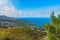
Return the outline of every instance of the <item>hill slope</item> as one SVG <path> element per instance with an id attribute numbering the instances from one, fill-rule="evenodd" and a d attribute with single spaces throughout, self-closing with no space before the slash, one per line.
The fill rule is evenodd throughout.
<path id="1" fill-rule="evenodd" d="M 12 17 L 8 17 L 3 15 L 4 16 L 0 16 L 0 27 L 32 27 L 37 26 L 35 24 L 27 21 L 22 20 L 18 20 L 18 19 Z"/>

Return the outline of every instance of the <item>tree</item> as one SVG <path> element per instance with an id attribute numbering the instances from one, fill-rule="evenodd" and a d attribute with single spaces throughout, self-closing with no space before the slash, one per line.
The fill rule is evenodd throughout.
<path id="1" fill-rule="evenodd" d="M 47 33 L 48 40 L 60 40 L 60 15 L 58 13 L 58 17 L 56 17 L 54 16 L 54 12 L 52 12 L 51 17 L 52 24 L 47 24 L 45 25 L 45 29 Z"/>

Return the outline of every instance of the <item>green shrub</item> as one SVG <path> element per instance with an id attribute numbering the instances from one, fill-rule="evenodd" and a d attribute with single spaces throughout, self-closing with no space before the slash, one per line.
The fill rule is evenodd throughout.
<path id="1" fill-rule="evenodd" d="M 48 40 L 60 40 L 60 16 L 59 14 L 57 18 L 56 16 L 55 18 L 54 13 L 53 11 L 51 16 L 52 24 L 47 24 L 45 25 L 45 29 L 47 33 Z"/>

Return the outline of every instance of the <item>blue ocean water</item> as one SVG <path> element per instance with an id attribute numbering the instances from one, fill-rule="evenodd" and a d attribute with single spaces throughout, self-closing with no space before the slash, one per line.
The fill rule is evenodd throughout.
<path id="1" fill-rule="evenodd" d="M 29 21 L 36 24 L 37 25 L 41 27 L 45 27 L 43 26 L 47 23 L 51 24 L 49 23 L 51 23 L 51 19 L 49 18 L 18 18 L 24 20 Z"/>

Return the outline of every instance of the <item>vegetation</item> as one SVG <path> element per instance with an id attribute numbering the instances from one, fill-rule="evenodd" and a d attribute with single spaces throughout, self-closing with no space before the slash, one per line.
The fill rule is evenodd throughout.
<path id="1" fill-rule="evenodd" d="M 0 32 L 0 39 L 3 40 L 42 40 L 44 35 L 43 36 L 43 31 L 42 30 L 36 31 L 38 30 L 32 30 L 29 28 L 10 28 L 2 30 Z"/>
<path id="2" fill-rule="evenodd" d="M 45 25 L 45 29 L 47 33 L 48 40 L 60 40 L 60 16 L 59 14 L 57 18 L 56 16 L 55 18 L 54 13 L 53 11 L 51 16 L 52 24 L 47 24 Z"/>

